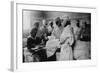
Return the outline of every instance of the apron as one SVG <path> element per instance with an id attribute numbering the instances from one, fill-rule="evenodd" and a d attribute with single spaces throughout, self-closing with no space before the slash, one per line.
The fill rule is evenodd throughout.
<path id="1" fill-rule="evenodd" d="M 69 45 L 65 45 L 65 44 L 61 46 L 61 51 L 59 60 L 62 61 L 68 60 L 72 60 L 73 59 L 73 55 L 71 46 Z"/>

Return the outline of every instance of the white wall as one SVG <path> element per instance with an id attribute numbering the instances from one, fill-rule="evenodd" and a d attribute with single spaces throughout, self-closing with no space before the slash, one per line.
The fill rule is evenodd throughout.
<path id="1" fill-rule="evenodd" d="M 83 20 L 87 20 L 89 24 L 90 23 L 90 20 L 88 18 L 90 17 L 90 14 L 89 13 L 64 12 L 62 11 L 62 12 L 56 12 L 56 11 L 44 11 L 45 15 L 42 15 L 42 11 L 36 11 L 36 10 L 23 10 L 23 31 L 29 31 L 29 30 L 36 21 L 43 20 L 43 17 L 45 16 L 46 19 L 55 19 L 55 18 L 60 17 L 61 19 L 63 19 L 65 18 L 68 16 L 70 19 L 78 19 L 78 18 L 83 18 Z M 87 19 L 88 19 L 88 20 Z"/>
<path id="2" fill-rule="evenodd" d="M 100 0 L 32 0 L 30 1 L 34 1 L 34 3 L 39 4 L 48 4 L 59 5 L 78 6 L 84 6 L 88 7 L 89 6 L 93 6 L 97 7 L 97 11 L 98 15 L 97 14 L 98 22 L 99 23 L 93 25 L 97 25 L 96 26 L 92 28 L 96 28 L 97 29 L 92 31 L 95 31 L 95 41 L 97 41 L 93 44 L 95 44 L 95 48 L 99 50 L 97 50 L 98 52 L 97 51 L 98 59 L 98 63 L 97 67 L 84 67 L 78 68 L 80 67 L 76 68 L 67 68 L 67 69 L 65 68 L 53 70 L 50 69 L 49 71 L 49 69 L 44 71 L 38 70 L 39 71 L 33 70 L 33 72 L 24 72 L 27 73 L 40 73 L 38 72 L 43 73 L 100 73 L 99 70 L 100 72 L 100 48 L 99 44 L 100 38 L 99 40 L 100 36 L 99 34 L 100 28 L 100 20 L 99 22 L 100 16 L 100 2 L 99 2 Z M 0 35 L 1 33 L 0 38 L 0 73 L 11 73 L 10 69 L 9 71 L 10 63 L 10 44 L 11 46 L 10 41 L 11 43 L 10 35 L 11 31 L 9 30 L 11 29 L 10 22 L 10 16 L 11 18 L 10 14 L 11 16 L 10 11 L 10 0 L 0 0 Z M 28 1 L 30 0 L 28 0 L 26 0 Z"/>

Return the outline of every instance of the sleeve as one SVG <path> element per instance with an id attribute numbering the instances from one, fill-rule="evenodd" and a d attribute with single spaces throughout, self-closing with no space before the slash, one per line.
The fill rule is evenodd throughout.
<path id="1" fill-rule="evenodd" d="M 69 31 L 69 37 L 67 41 L 69 45 L 72 45 L 74 41 L 74 36 L 72 28 L 70 28 Z"/>
<path id="2" fill-rule="evenodd" d="M 60 38 L 60 43 L 66 43 L 72 45 L 74 41 L 74 37 L 72 31 L 73 30 L 69 27 L 68 27 L 66 28 L 65 28 Z"/>
<path id="3" fill-rule="evenodd" d="M 34 47 L 35 47 L 34 40 L 32 38 L 28 38 L 27 42 L 27 46 L 29 50 L 30 49 Z"/>
<path id="4" fill-rule="evenodd" d="M 65 41 L 67 37 L 67 33 L 66 29 L 64 29 L 60 37 L 60 42 L 62 45 Z"/>
<path id="5" fill-rule="evenodd" d="M 52 35 L 55 36 L 55 29 L 52 31 Z"/>

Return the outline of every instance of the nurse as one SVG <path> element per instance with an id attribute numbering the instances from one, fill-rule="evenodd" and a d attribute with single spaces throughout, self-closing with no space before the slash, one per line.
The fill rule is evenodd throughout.
<path id="1" fill-rule="evenodd" d="M 73 60 L 72 46 L 72 45 L 74 41 L 73 32 L 71 31 L 73 31 L 71 26 L 70 23 L 69 17 L 66 17 L 68 18 L 64 20 L 64 24 L 65 22 L 64 27 L 64 28 L 62 33 L 60 37 L 61 50 L 59 60 L 62 61 L 69 60 Z"/>

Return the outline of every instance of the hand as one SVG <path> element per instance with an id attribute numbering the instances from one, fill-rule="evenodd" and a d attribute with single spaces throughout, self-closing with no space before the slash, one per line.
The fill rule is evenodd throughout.
<path id="1" fill-rule="evenodd" d="M 34 47 L 36 48 L 30 48 L 33 50 L 38 49 L 40 47 L 38 46 Z"/>
<path id="2" fill-rule="evenodd" d="M 59 48 L 61 48 L 61 45 L 56 46 Z"/>

